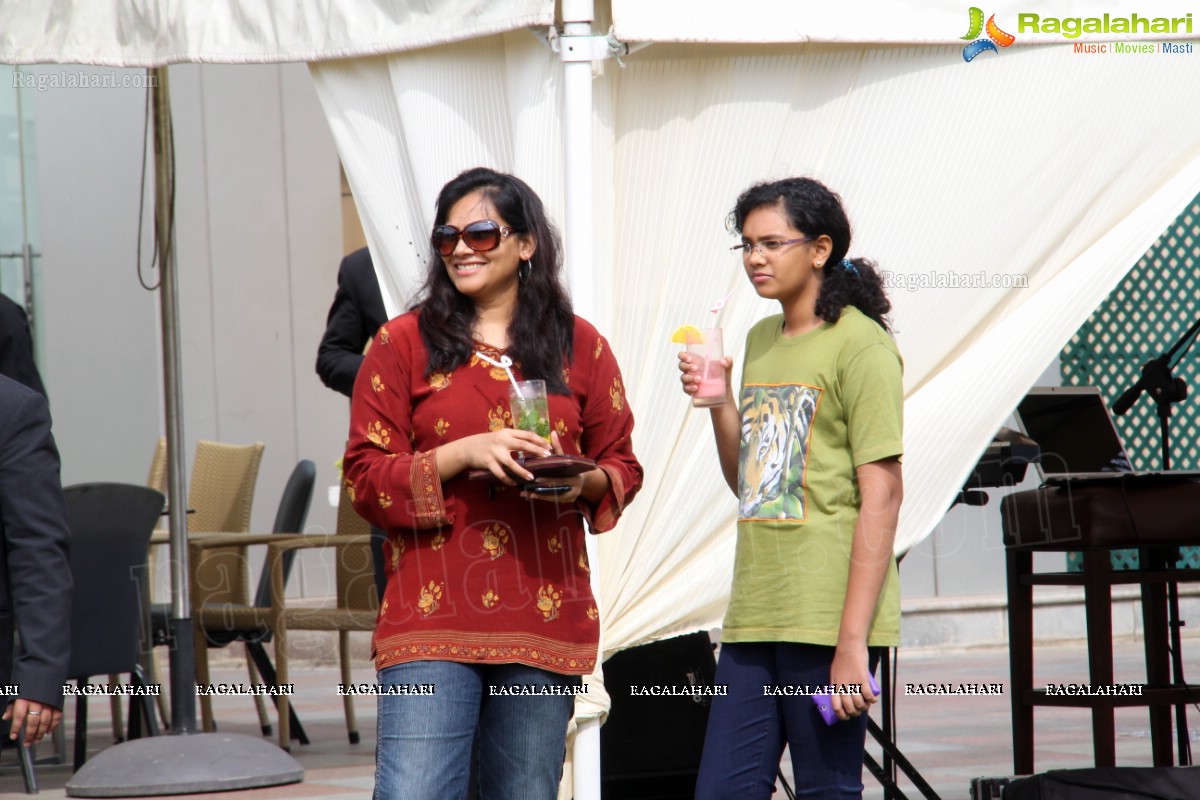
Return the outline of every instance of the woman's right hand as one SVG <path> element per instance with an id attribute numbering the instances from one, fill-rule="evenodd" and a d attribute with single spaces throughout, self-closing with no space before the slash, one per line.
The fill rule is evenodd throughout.
<path id="1" fill-rule="evenodd" d="M 679 362 L 678 366 L 681 373 L 681 382 L 684 393 L 693 397 L 698 391 L 701 378 L 700 371 L 703 363 L 703 359 L 683 349 L 678 355 Z M 725 381 L 727 397 L 732 397 L 731 386 L 732 368 L 733 360 L 731 356 L 726 355 L 720 360 L 725 372 Z"/>
<path id="2" fill-rule="evenodd" d="M 444 480 L 465 469 L 486 469 L 500 481 L 512 487 L 518 484 L 508 473 L 515 474 L 530 481 L 535 477 L 520 464 L 514 454 L 524 453 L 532 457 L 543 457 L 551 454 L 550 448 L 542 437 L 532 432 L 507 428 L 462 438 L 439 448 L 439 457 L 450 456 L 453 460 L 452 464 L 443 464 L 439 458 L 439 469 Z"/>

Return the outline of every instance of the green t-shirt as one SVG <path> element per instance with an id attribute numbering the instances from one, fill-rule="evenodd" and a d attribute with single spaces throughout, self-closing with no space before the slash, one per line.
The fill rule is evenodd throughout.
<path id="1" fill-rule="evenodd" d="M 723 642 L 786 641 L 833 646 L 837 641 L 847 585 L 852 540 L 861 501 L 855 470 L 860 465 L 902 455 L 902 359 L 889 333 L 853 306 L 846 306 L 839 320 L 795 337 L 782 336 L 782 314 L 767 318 L 754 325 L 747 338 L 740 403 L 739 502 L 737 548 L 730 604 L 723 625 Z M 894 561 L 889 567 L 868 639 L 870 646 L 899 644 L 899 583 Z"/>

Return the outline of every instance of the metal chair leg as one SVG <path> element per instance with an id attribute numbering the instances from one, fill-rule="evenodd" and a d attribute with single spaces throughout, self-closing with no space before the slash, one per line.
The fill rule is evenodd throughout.
<path id="1" fill-rule="evenodd" d="M 20 729 L 17 742 L 18 757 L 27 794 L 37 794 L 39 789 L 30 748 L 24 747 L 25 729 L 24 723 Z"/>
<path id="2" fill-rule="evenodd" d="M 339 632 L 339 656 L 342 681 L 344 685 L 349 685 L 352 681 L 350 663 L 349 640 L 349 631 L 343 630 Z M 353 702 L 353 697 L 348 693 L 343 696 L 344 709 L 348 736 L 350 744 L 358 744 L 360 739 Z"/>
<path id="3" fill-rule="evenodd" d="M 272 736 L 273 729 L 263 696 L 254 694 L 254 700 L 259 719 L 261 732 L 265 736 Z M 251 643 L 245 643 L 245 657 L 251 686 L 263 683 L 259 673 L 255 666 L 253 656 L 250 651 Z"/>
<path id="4" fill-rule="evenodd" d="M 81 693 L 75 698 L 76 704 L 76 721 L 74 737 L 74 751 L 73 772 L 77 772 L 86 760 L 87 742 L 87 695 Z M 86 682 L 82 680 L 76 683 L 82 685 Z"/>

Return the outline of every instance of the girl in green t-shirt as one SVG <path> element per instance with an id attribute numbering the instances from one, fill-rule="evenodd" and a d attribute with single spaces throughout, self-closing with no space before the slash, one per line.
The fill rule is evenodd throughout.
<path id="1" fill-rule="evenodd" d="M 902 491 L 902 363 L 884 319 L 891 306 L 872 262 L 846 258 L 852 231 L 839 197 L 816 180 L 795 178 L 755 185 L 740 195 L 728 223 L 740 236 L 744 269 L 759 296 L 779 301 L 782 313 L 758 322 L 747 337 L 740 398 L 727 379 L 726 403 L 710 408 L 721 471 L 739 501 L 738 538 L 729 608 L 724 623 L 716 683 L 727 687 L 727 695 L 713 698 L 696 798 L 770 798 L 784 745 L 789 745 L 799 795 L 826 798 L 862 798 L 861 774 L 868 708 L 879 700 L 868 683 L 884 647 L 898 643 L 899 599 L 893 544 Z M 698 360 L 684 352 L 679 355 L 684 392 L 694 395 L 699 385 Z M 834 686 L 829 702 L 839 721 L 827 726 L 809 695 Z M 733 359 L 724 359 L 728 379 Z"/>

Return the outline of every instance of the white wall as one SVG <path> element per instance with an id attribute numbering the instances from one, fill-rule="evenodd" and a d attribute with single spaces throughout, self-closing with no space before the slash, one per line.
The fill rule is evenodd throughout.
<path id="1" fill-rule="evenodd" d="M 316 349 L 336 284 L 336 269 L 343 250 L 338 157 L 305 65 L 272 66 L 177 66 L 169 74 L 176 135 L 178 256 L 184 422 L 188 469 L 196 439 L 266 443 L 252 520 L 254 530 L 269 530 L 285 480 L 299 457 L 316 462 L 319 480 L 307 530 L 332 530 L 335 521 L 324 488 L 337 483 L 334 463 L 342 452 L 349 416 L 345 398 L 323 387 L 314 373 Z M 66 484 L 99 479 L 144 483 L 156 439 L 164 431 L 158 294 L 141 289 L 135 270 L 145 92 L 136 88 L 55 89 L 34 93 L 44 256 L 41 266 L 41 365 L 51 399 Z M 153 192 L 147 196 L 143 262 L 150 262 Z M 34 70 L 124 74 L 136 71 L 49 66 Z"/>

